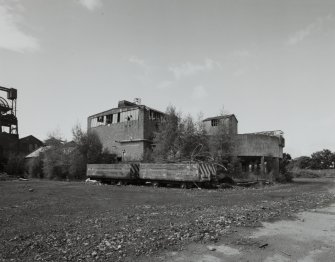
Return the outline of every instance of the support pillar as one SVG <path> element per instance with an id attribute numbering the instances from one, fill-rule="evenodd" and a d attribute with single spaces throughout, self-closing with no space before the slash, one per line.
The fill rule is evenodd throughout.
<path id="1" fill-rule="evenodd" d="M 261 175 L 264 175 L 265 168 L 264 161 L 264 156 L 263 157 L 262 155 L 261 160 L 260 170 L 261 172 L 260 171 Z"/>
<path id="2" fill-rule="evenodd" d="M 274 158 L 273 161 L 273 170 L 274 178 L 277 179 L 279 178 L 279 158 Z"/>

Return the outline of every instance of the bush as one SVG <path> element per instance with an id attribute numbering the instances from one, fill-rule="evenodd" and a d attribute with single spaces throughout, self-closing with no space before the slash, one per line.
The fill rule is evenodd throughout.
<path id="1" fill-rule="evenodd" d="M 104 164 L 111 164 L 116 163 L 118 162 L 117 157 L 117 156 L 118 155 L 109 153 L 109 151 L 105 149 L 101 154 L 100 156 L 99 163 Z"/>
<path id="2" fill-rule="evenodd" d="M 73 136 L 73 141 L 74 141 L 76 145 L 76 149 L 80 152 L 87 163 L 98 163 L 101 156 L 102 152 L 103 149 L 102 144 L 98 136 L 95 132 L 86 132 L 82 130 L 80 126 L 79 127 L 78 125 L 73 128 L 72 132 Z"/>
<path id="3" fill-rule="evenodd" d="M 24 155 L 16 154 L 10 154 L 7 162 L 4 169 L 6 173 L 12 176 L 23 176 L 25 172 L 25 162 Z"/>
<path id="4" fill-rule="evenodd" d="M 69 156 L 63 152 L 65 151 L 63 149 L 62 151 L 62 146 L 56 146 L 47 150 L 43 155 L 43 173 L 45 178 L 52 179 L 65 179 L 68 177 L 69 171 L 68 173 L 69 167 Z"/>
<path id="5" fill-rule="evenodd" d="M 74 149 L 69 156 L 69 165 L 68 174 L 67 178 L 70 179 L 76 180 L 83 179 L 86 177 L 86 168 L 87 162 L 85 158 L 80 152 L 78 149 Z"/>
<path id="6" fill-rule="evenodd" d="M 285 153 L 284 152 L 283 157 L 280 162 L 279 169 L 281 175 L 279 178 L 280 182 L 285 182 L 283 181 L 290 182 L 291 182 L 293 178 L 292 174 L 288 170 L 288 168 L 292 160 L 290 154 Z"/>
<path id="7" fill-rule="evenodd" d="M 41 157 L 42 161 L 39 165 L 39 161 L 30 163 L 32 172 L 37 177 L 38 168 L 42 168 L 42 177 L 50 179 L 70 179 L 77 180 L 86 178 L 86 169 L 88 163 L 115 162 L 116 157 L 106 151 L 102 152 L 102 145 L 97 135 L 93 132 L 89 133 L 83 131 L 79 126 L 75 126 L 72 131 L 73 135 L 73 142 L 66 143 L 61 137 L 55 137 L 49 136 L 46 142 L 51 147 L 46 151 L 45 151 Z M 33 171 L 35 167 L 37 170 Z"/>
<path id="8" fill-rule="evenodd" d="M 39 157 L 28 159 L 26 162 L 26 167 L 28 174 L 30 178 L 42 178 L 44 177 L 43 168 L 43 160 L 42 156 L 39 156 Z"/>

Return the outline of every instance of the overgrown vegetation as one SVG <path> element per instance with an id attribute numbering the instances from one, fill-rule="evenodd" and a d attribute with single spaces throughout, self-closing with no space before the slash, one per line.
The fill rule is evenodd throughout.
<path id="1" fill-rule="evenodd" d="M 24 155 L 18 154 L 20 155 L 15 154 L 11 153 L 8 158 L 7 163 L 4 168 L 4 171 L 10 175 L 17 176 L 19 176 L 23 174 L 25 170 L 25 168 Z"/>
<path id="2" fill-rule="evenodd" d="M 65 141 L 62 137 L 56 134 L 52 134 L 46 139 L 45 143 L 47 147 L 45 149 L 38 157 L 27 160 L 27 170 L 30 177 L 53 179 L 72 180 L 84 179 L 86 175 L 86 166 L 90 163 L 114 163 L 116 160 L 116 156 L 103 149 L 103 148 L 98 136 L 93 132 L 88 133 L 82 130 L 80 126 L 75 126 L 72 131 L 73 135 L 73 140 L 70 142 Z"/>
<path id="3" fill-rule="evenodd" d="M 335 153 L 328 149 L 323 150 L 312 153 L 310 157 L 308 156 L 304 156 L 294 159 L 290 165 L 290 169 L 297 169 L 295 168 L 304 169 L 320 170 L 329 169 L 334 169 L 335 167 Z"/>
<path id="4" fill-rule="evenodd" d="M 166 111 L 166 115 L 159 127 L 159 131 L 155 133 L 153 155 L 153 160 L 157 162 L 166 161 L 190 161 L 199 159 L 209 158 L 209 150 L 207 134 L 201 119 L 194 121 L 192 117 L 189 115 L 183 118 L 180 113 L 179 114 L 173 106 L 169 106 Z"/>
<path id="5" fill-rule="evenodd" d="M 216 128 L 211 130 L 211 134 L 207 134 L 206 127 L 200 115 L 196 121 L 189 115 L 184 117 L 173 106 L 169 106 L 166 111 L 166 115 L 162 120 L 154 137 L 153 150 L 146 151 L 146 153 L 143 157 L 143 161 L 150 162 L 170 162 L 193 161 L 203 161 L 215 163 L 219 167 L 218 172 L 225 175 L 233 173 L 236 178 L 243 174 L 240 159 L 234 156 L 235 147 L 233 138 L 228 131 L 223 120 L 215 123 Z M 71 142 L 67 142 L 62 136 L 57 133 L 50 134 L 45 141 L 45 146 L 38 156 L 24 161 L 22 156 L 11 156 L 6 167 L 7 172 L 14 175 L 24 173 L 25 170 L 31 177 L 53 179 L 76 180 L 85 178 L 87 164 L 94 163 L 113 163 L 117 162 L 117 155 L 108 153 L 108 150 L 104 149 L 97 135 L 93 132 L 88 133 L 82 130 L 80 126 L 75 126 L 72 131 L 73 138 Z M 325 168 L 333 164 L 335 155 L 328 150 L 324 150 L 319 152 L 314 153 L 311 158 L 307 157 L 302 158 L 299 165 L 308 167 L 312 166 L 316 168 L 322 167 Z M 292 166 L 291 157 L 285 153 L 280 165 L 280 171 L 284 175 L 286 180 L 292 180 L 288 168 Z"/>
<path id="6" fill-rule="evenodd" d="M 292 181 L 292 179 L 293 177 L 291 172 L 289 172 L 289 167 L 292 160 L 292 159 L 291 155 L 287 153 L 283 153 L 283 157 L 280 162 L 279 169 L 280 169 L 280 173 L 283 175 L 282 178 L 283 180 L 288 182 Z"/>
<path id="7" fill-rule="evenodd" d="M 234 147 L 233 139 L 229 135 L 224 125 L 221 121 L 218 121 L 218 125 L 214 134 L 207 134 L 201 115 L 196 122 L 189 114 L 183 118 L 176 110 L 173 106 L 169 106 L 166 111 L 166 116 L 159 127 L 159 131 L 155 133 L 153 154 L 150 156 L 146 156 L 146 159 L 151 159 L 156 162 L 169 161 L 207 161 L 214 162 L 222 166 L 225 171 L 236 172 L 239 165 L 237 165 L 238 159 L 231 157 Z"/>

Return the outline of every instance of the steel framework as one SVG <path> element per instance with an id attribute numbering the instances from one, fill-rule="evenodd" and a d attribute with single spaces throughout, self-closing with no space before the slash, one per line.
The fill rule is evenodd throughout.
<path id="1" fill-rule="evenodd" d="M 0 133 L 2 132 L 6 132 L 6 127 L 8 132 L 8 133 L 14 135 L 18 136 L 18 121 L 16 116 L 17 110 L 17 89 L 12 88 L 8 88 L 0 86 L 0 91 L 6 92 L 7 94 L 7 98 L 6 98 L 0 96 Z"/>

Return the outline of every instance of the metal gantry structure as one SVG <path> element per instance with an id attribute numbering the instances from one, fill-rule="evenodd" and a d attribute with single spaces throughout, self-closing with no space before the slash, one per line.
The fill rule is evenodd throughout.
<path id="1" fill-rule="evenodd" d="M 0 86 L 0 91 L 6 92 L 7 94 L 7 98 L 1 97 L 1 94 L 0 97 L 0 133 L 5 132 L 6 132 L 13 135 L 18 136 L 18 122 L 16 114 L 17 112 L 17 89 L 12 88 L 8 88 Z"/>

